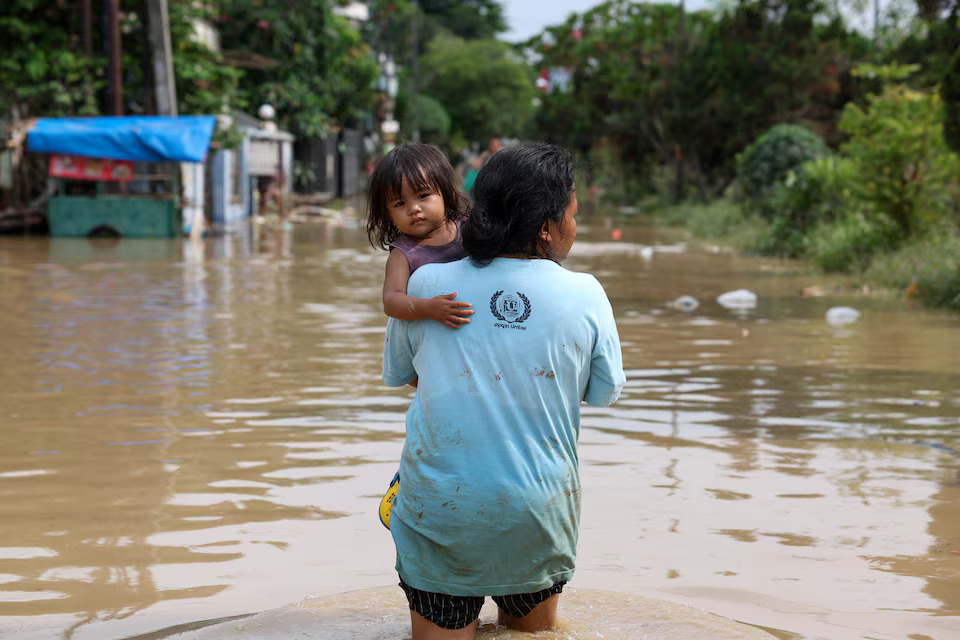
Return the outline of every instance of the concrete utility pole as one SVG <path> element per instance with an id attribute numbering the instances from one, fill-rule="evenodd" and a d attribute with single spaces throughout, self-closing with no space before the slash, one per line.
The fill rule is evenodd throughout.
<path id="1" fill-rule="evenodd" d="M 873 0 L 873 24 L 872 45 L 874 53 L 879 52 L 879 39 L 881 16 L 880 0 Z"/>
<path id="2" fill-rule="evenodd" d="M 113 115 L 119 116 L 123 115 L 122 53 L 122 48 L 120 26 L 119 0 L 106 0 L 105 5 L 107 12 L 107 25 L 109 49 L 109 74 L 110 102 Z"/>
<path id="3" fill-rule="evenodd" d="M 84 54 L 88 61 L 92 58 L 92 30 L 91 26 L 92 20 L 92 0 L 82 0 L 81 14 L 82 34 L 82 44 Z"/>
<path id="4" fill-rule="evenodd" d="M 418 105 L 418 85 L 419 81 L 418 72 L 418 58 L 419 52 L 418 31 L 419 9 L 417 0 L 413 0 L 412 45 L 413 54 L 412 56 L 411 81 L 412 86 L 411 95 L 411 136 L 413 142 L 420 142 L 420 135 Z"/>
<path id="5" fill-rule="evenodd" d="M 177 116 L 177 104 L 172 55 L 172 48 L 169 24 L 168 5 L 168 0 L 147 0 L 147 33 L 149 46 L 151 53 L 151 67 L 152 71 L 157 115 Z"/>

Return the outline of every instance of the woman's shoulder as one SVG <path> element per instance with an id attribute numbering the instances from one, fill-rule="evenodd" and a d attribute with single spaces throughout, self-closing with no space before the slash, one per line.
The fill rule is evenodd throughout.
<path id="1" fill-rule="evenodd" d="M 592 301 L 607 300 L 607 295 L 604 286 L 592 273 L 573 271 L 556 264 L 557 270 L 556 280 L 558 288 L 562 289 L 567 296 L 579 298 L 584 301 Z"/>
<path id="2" fill-rule="evenodd" d="M 585 286 L 600 286 L 599 282 L 594 275 L 588 272 L 574 271 L 562 265 L 550 260 L 537 261 L 545 264 L 543 265 L 551 271 L 556 273 L 558 277 L 564 278 L 568 281 Z"/>

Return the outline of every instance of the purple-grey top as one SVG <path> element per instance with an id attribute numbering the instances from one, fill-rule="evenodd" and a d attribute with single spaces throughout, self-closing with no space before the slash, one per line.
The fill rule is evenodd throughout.
<path id="1" fill-rule="evenodd" d="M 422 265 L 433 263 L 442 263 L 451 262 L 462 259 L 467 255 L 464 249 L 460 232 L 460 224 L 457 222 L 457 234 L 454 240 L 444 245 L 431 245 L 421 244 L 408 236 L 404 235 L 391 244 L 391 248 L 400 249 L 408 259 L 411 274 Z"/>

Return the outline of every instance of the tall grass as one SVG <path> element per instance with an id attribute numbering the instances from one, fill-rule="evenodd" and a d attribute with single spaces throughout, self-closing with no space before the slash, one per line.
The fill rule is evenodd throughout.
<path id="1" fill-rule="evenodd" d="M 694 239 L 715 241 L 727 245 L 736 250 L 751 253 L 761 252 L 770 224 L 758 216 L 745 214 L 739 205 L 728 199 L 720 199 L 707 204 L 692 202 L 663 206 L 655 211 L 656 221 L 666 226 L 684 226 Z"/>
<path id="2" fill-rule="evenodd" d="M 868 281 L 885 287 L 903 290 L 910 297 L 927 306 L 960 310 L 960 238 L 949 232 L 929 235 L 910 243 L 893 253 L 876 255 L 866 273 Z"/>

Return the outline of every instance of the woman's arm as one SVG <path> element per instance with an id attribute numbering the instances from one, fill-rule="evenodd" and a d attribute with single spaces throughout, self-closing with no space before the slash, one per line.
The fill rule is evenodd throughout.
<path id="1" fill-rule="evenodd" d="M 608 406 L 614 403 L 619 397 L 625 384 L 626 379 L 622 361 L 622 352 L 617 328 L 612 308 L 598 282 L 597 302 L 590 306 L 596 316 L 597 335 L 591 356 L 590 373 L 584 399 L 590 406 Z"/>
<path id="2" fill-rule="evenodd" d="M 384 312 L 388 316 L 403 320 L 433 319 L 451 328 L 457 328 L 470 321 L 468 316 L 474 314 L 469 302 L 455 301 L 456 292 L 436 296 L 430 299 L 416 298 L 407 295 L 406 291 L 411 269 L 406 257 L 401 250 L 391 250 L 387 262 L 382 295 Z"/>

